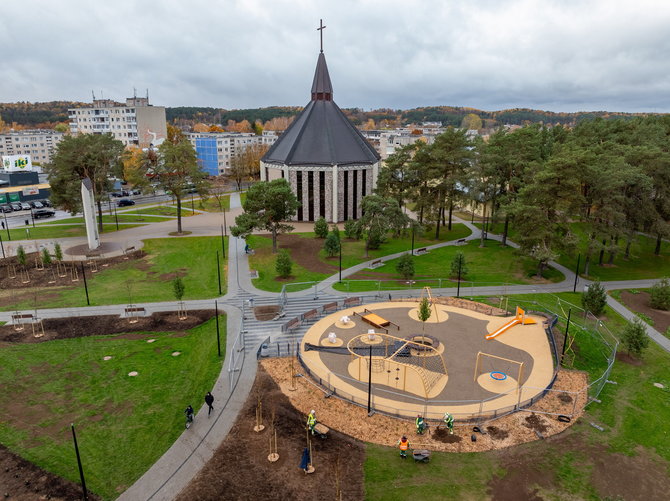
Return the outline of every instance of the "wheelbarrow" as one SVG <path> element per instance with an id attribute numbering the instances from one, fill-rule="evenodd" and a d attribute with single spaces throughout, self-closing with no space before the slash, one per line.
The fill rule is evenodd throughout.
<path id="1" fill-rule="evenodd" d="M 317 423 L 314 427 L 314 434 L 320 438 L 323 439 L 327 438 L 329 431 L 330 431 L 328 427 L 321 423 Z"/>
<path id="2" fill-rule="evenodd" d="M 431 453 L 429 450 L 421 449 L 415 449 L 412 453 L 415 462 L 421 462 L 425 463 L 429 462 Z"/>

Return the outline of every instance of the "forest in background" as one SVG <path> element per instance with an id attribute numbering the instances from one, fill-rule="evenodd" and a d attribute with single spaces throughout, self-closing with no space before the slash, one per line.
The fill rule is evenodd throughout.
<path id="1" fill-rule="evenodd" d="M 572 126 L 586 119 L 601 118 L 605 119 L 618 118 L 627 118 L 650 115 L 643 113 L 624 113 L 603 111 L 566 113 L 517 108 L 497 111 L 488 111 L 465 107 L 434 106 L 403 110 L 386 108 L 366 111 L 358 108 L 342 109 L 348 118 L 357 126 L 368 129 L 375 128 L 395 128 L 409 123 L 438 122 L 445 126 L 460 126 L 467 115 L 475 114 L 481 119 L 483 128 L 491 129 L 504 125 L 523 125 L 535 123 Z M 302 107 L 274 106 L 272 107 L 230 110 L 210 107 L 166 107 L 166 117 L 168 122 L 183 128 L 191 128 L 197 124 L 219 124 L 226 128 L 232 123 L 244 122 L 266 124 L 270 121 L 274 125 L 281 126 L 290 122 L 290 118 L 302 111 Z M 0 115 L 6 127 L 21 128 L 53 128 L 59 123 L 67 123 L 68 119 L 67 109 L 90 106 L 89 103 L 62 101 L 32 103 L 28 102 L 0 103 Z"/>

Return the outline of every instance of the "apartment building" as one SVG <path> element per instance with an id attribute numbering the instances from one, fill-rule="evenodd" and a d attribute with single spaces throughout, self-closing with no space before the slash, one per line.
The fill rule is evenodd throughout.
<path id="1" fill-rule="evenodd" d="M 56 146 L 63 138 L 65 134 L 53 130 L 43 129 L 37 129 L 33 130 L 22 130 L 0 133 L 0 157 L 19 155 L 29 155 L 33 164 L 43 165 L 50 162 L 51 158 Z"/>
<path id="2" fill-rule="evenodd" d="M 273 131 L 265 131 L 259 136 L 253 133 L 215 132 L 207 132 L 201 133 L 195 132 L 186 134 L 196 151 L 197 157 L 203 168 L 210 176 L 214 176 L 227 174 L 231 166 L 231 160 L 236 153 L 253 144 L 260 144 L 271 145 L 277 140 L 277 134 Z"/>
<path id="3" fill-rule="evenodd" d="M 127 147 L 132 145 L 146 148 L 160 139 L 165 139 L 167 135 L 167 129 L 165 107 L 150 105 L 148 97 L 134 97 L 126 99 L 125 105 L 121 104 L 109 99 L 93 99 L 93 107 L 76 108 L 68 110 L 70 129 L 73 134 L 98 134 L 111 133 L 115 139 L 119 140 Z"/>

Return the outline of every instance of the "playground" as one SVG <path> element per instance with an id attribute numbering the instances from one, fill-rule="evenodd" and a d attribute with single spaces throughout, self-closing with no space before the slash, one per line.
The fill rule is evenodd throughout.
<path id="1" fill-rule="evenodd" d="M 439 419 L 448 411 L 458 420 L 473 420 L 498 416 L 521 406 L 533 404 L 551 385 L 555 372 L 555 363 L 548 334 L 550 319 L 542 315 L 526 313 L 519 308 L 513 317 L 501 317 L 502 311 L 475 303 L 461 302 L 461 307 L 440 302 L 443 298 L 430 299 L 431 316 L 423 323 L 418 316 L 419 304 L 418 300 L 385 302 L 353 307 L 325 317 L 314 324 L 303 337 L 299 352 L 301 360 L 308 373 L 324 387 L 341 397 L 363 405 L 367 405 L 369 385 L 371 389 L 370 404 L 373 409 L 401 417 L 410 417 L 421 414 L 428 419 Z M 572 399 L 559 414 L 574 414 L 576 399 Z"/>

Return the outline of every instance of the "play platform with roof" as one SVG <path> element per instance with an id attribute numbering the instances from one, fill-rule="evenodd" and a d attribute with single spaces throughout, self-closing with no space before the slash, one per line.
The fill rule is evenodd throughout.
<path id="1" fill-rule="evenodd" d="M 440 303 L 430 297 L 431 316 L 423 323 L 419 318 L 419 301 L 394 301 L 362 305 L 337 312 L 321 319 L 308 330 L 301 343 L 300 358 L 308 373 L 325 387 L 342 397 L 366 405 L 370 386 L 372 407 L 379 411 L 410 417 L 420 413 L 428 418 L 440 419 L 446 411 L 460 419 L 473 419 L 501 414 L 522 406 L 543 393 L 552 383 L 555 366 L 546 329 L 550 328 L 548 318 L 539 314 L 531 314 L 518 308 L 514 316 L 495 316 L 464 308 Z"/>

